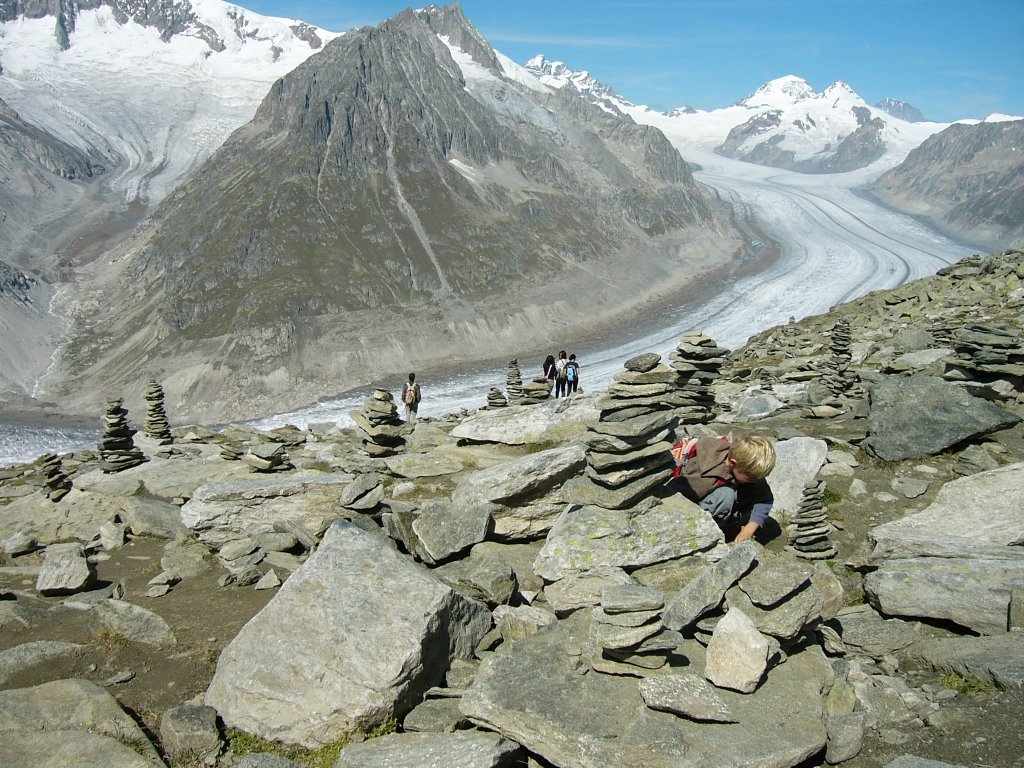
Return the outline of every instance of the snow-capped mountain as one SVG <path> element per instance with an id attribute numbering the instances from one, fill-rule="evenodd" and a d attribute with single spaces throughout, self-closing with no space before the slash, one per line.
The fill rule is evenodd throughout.
<path id="1" fill-rule="evenodd" d="M 542 55 L 537 55 L 526 63 L 525 68 L 548 87 L 559 90 L 567 88 L 578 93 L 605 110 L 614 114 L 622 114 L 628 108 L 635 108 L 634 104 L 623 98 L 607 85 L 594 78 L 586 70 L 573 70 L 562 62 L 548 60 Z"/>
<path id="2" fill-rule="evenodd" d="M 160 200 L 239 126 L 250 118 L 272 82 L 288 72 L 337 35 L 294 20 L 264 17 L 220 0 L 178 0 L 156 3 L 133 0 L 103 0 L 95 3 L 58 3 L 56 15 L 45 12 L 47 4 L 0 3 L 0 97 L 26 122 L 87 153 L 107 158 L 115 172 L 110 182 L 126 203 L 136 200 L 151 204 Z"/>
<path id="3" fill-rule="evenodd" d="M 712 150 L 726 156 L 760 164 L 808 172 L 843 172 L 879 162 L 879 173 L 901 161 L 916 146 L 947 124 L 908 122 L 879 107 L 871 107 L 848 85 L 838 80 L 819 94 L 803 78 L 788 76 L 772 80 L 727 108 L 706 111 L 683 107 L 665 113 L 634 104 L 583 71 L 537 56 L 526 66 L 552 87 L 571 87 L 606 110 L 625 113 L 639 123 L 659 127 L 684 154 L 689 149 Z"/>
<path id="4" fill-rule="evenodd" d="M 885 98 L 875 104 L 875 107 L 892 116 L 908 122 L 926 122 L 927 120 L 921 111 L 912 105 L 902 101 L 890 98 Z"/>

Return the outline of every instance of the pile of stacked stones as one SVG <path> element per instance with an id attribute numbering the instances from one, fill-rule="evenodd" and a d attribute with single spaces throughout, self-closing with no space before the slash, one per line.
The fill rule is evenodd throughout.
<path id="1" fill-rule="evenodd" d="M 71 483 L 68 474 L 63 470 L 61 458 L 57 455 L 50 453 L 38 458 L 39 471 L 43 476 L 43 483 L 46 489 L 47 498 L 55 503 L 61 500 L 71 489 Z"/>
<path id="2" fill-rule="evenodd" d="M 513 404 L 522 404 L 524 395 L 523 390 L 523 384 L 521 372 L 517 359 L 511 359 L 507 365 L 506 384 L 506 391 L 509 402 Z"/>
<path id="3" fill-rule="evenodd" d="M 804 486 L 802 498 L 793 520 L 790 532 L 790 544 L 787 548 L 798 556 L 807 559 L 828 559 L 836 556 L 837 551 L 828 537 L 833 529 L 823 503 L 826 482 L 812 479 Z"/>
<path id="4" fill-rule="evenodd" d="M 988 383 L 1003 380 L 1009 384 L 1019 400 L 1024 394 L 1024 346 L 1021 342 L 1020 332 L 994 325 L 968 324 L 955 334 L 953 341 L 956 359 L 950 362 L 945 375 L 949 379 L 970 380 Z M 1003 395 L 1012 394 L 1008 386 Z"/>
<path id="5" fill-rule="evenodd" d="M 659 354 L 645 353 L 625 361 L 625 371 L 614 375 L 615 383 L 596 400 L 600 413 L 598 420 L 588 426 L 584 439 L 587 446 L 587 466 L 583 477 L 573 479 L 566 487 L 569 500 L 583 504 L 592 504 L 608 509 L 625 509 L 666 481 L 673 464 L 670 436 L 679 419 L 671 401 L 676 389 L 677 372 L 661 363 Z"/>
<path id="6" fill-rule="evenodd" d="M 276 442 L 255 444 L 249 448 L 242 457 L 242 461 L 250 467 L 250 471 L 257 472 L 275 472 L 288 470 L 293 468 L 284 445 Z"/>
<path id="7" fill-rule="evenodd" d="M 487 397 L 486 409 L 493 409 L 504 408 L 508 406 L 508 401 L 500 389 L 496 387 L 492 387 L 489 391 Z"/>
<path id="8" fill-rule="evenodd" d="M 127 411 L 123 406 L 122 398 L 106 401 L 103 419 L 104 425 L 104 432 L 98 445 L 101 467 L 105 473 L 115 473 L 138 465 L 146 461 L 144 454 L 135 446 L 133 438 L 135 431 L 130 428 L 127 421 Z"/>
<path id="9" fill-rule="evenodd" d="M 363 434 L 363 449 L 372 457 L 383 457 L 395 455 L 405 446 L 404 436 L 412 430 L 399 416 L 393 395 L 388 390 L 376 389 L 360 411 L 353 410 L 349 412 L 357 427 Z"/>
<path id="10" fill-rule="evenodd" d="M 157 381 L 150 381 L 144 396 L 147 404 L 147 414 L 145 424 L 145 435 L 161 445 L 169 445 L 173 440 L 166 414 L 163 389 Z"/>
<path id="11" fill-rule="evenodd" d="M 822 382 L 834 397 L 840 397 L 851 392 L 855 381 L 855 376 L 850 369 L 850 364 L 852 357 L 850 348 L 851 340 L 851 333 L 849 321 L 841 318 L 830 330 L 831 357 L 825 365 L 821 376 Z"/>
<path id="12" fill-rule="evenodd" d="M 589 650 L 591 668 L 598 672 L 620 675 L 625 674 L 642 675 L 641 670 L 658 670 L 668 663 L 668 655 L 685 641 L 679 632 L 665 628 L 661 618 L 665 599 L 660 591 L 636 585 L 618 585 L 602 590 L 601 604 L 592 611 Z"/>
<path id="13" fill-rule="evenodd" d="M 712 338 L 699 331 L 683 333 L 675 351 L 669 355 L 669 364 L 678 374 L 676 385 L 679 394 L 677 412 L 681 424 L 699 424 L 711 422 L 716 414 L 715 400 L 710 388 L 721 375 L 721 369 L 730 350 L 718 347 Z"/>

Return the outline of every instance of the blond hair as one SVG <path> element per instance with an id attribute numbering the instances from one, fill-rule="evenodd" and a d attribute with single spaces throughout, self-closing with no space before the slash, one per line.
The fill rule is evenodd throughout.
<path id="1" fill-rule="evenodd" d="M 773 470 L 776 463 L 776 454 L 771 441 L 766 437 L 759 435 L 742 435 L 731 442 L 729 455 L 735 463 L 735 467 L 756 480 L 765 479 Z"/>

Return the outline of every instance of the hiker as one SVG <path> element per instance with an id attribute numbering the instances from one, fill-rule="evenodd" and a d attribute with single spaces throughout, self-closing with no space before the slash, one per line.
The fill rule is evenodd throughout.
<path id="1" fill-rule="evenodd" d="M 567 357 L 567 351 L 563 350 L 558 353 L 558 357 L 555 363 L 555 398 L 567 395 L 566 386 L 567 381 L 566 377 Z"/>
<path id="2" fill-rule="evenodd" d="M 556 363 L 554 355 L 549 354 L 545 359 L 543 365 L 543 375 L 546 380 L 547 378 L 549 392 L 551 391 L 554 385 L 556 374 Z"/>
<path id="3" fill-rule="evenodd" d="M 570 354 L 568 360 L 566 367 L 566 396 L 571 395 L 577 391 L 579 382 L 579 365 L 574 354 Z"/>
<path id="4" fill-rule="evenodd" d="M 408 380 L 403 386 L 401 399 L 405 406 L 405 418 L 406 422 L 415 423 L 419 404 L 421 398 L 421 392 L 419 384 L 415 382 L 416 373 L 409 373 Z"/>
<path id="5" fill-rule="evenodd" d="M 731 442 L 727 438 L 710 436 L 686 438 L 672 447 L 677 465 L 668 484 L 710 513 L 722 530 L 727 542 L 734 543 L 750 539 L 768 522 L 774 499 L 766 478 L 775 467 L 776 455 L 771 440 L 759 435 L 744 435 Z"/>

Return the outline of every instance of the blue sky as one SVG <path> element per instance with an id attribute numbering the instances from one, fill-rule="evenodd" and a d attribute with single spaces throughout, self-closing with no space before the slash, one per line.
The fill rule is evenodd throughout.
<path id="1" fill-rule="evenodd" d="M 539 53 L 577 69 L 584 69 L 631 101 L 664 110 L 684 105 L 708 110 L 729 105 L 773 78 L 791 74 L 805 78 L 818 92 L 836 80 L 844 80 L 870 104 L 886 97 L 907 101 L 931 119 L 946 122 L 963 118 L 982 118 L 994 112 L 1024 116 L 1024 0 L 658 0 L 631 2 L 592 0 L 462 0 L 463 11 L 494 47 L 521 64 Z M 378 23 L 410 6 L 409 2 L 374 1 L 251 0 L 239 4 L 261 14 L 297 18 L 333 31 Z"/>

